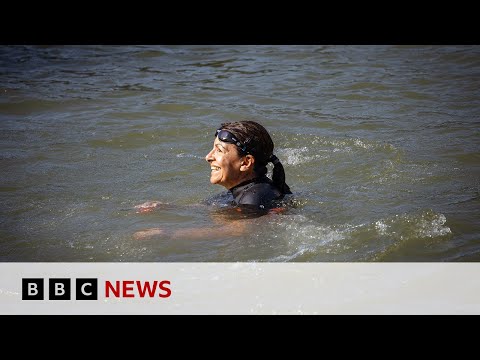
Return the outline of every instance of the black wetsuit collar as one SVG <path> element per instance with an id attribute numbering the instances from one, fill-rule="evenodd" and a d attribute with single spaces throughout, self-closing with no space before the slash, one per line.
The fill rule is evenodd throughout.
<path id="1" fill-rule="evenodd" d="M 235 186 L 228 190 L 235 196 L 238 191 L 242 191 L 244 190 L 243 187 L 249 184 L 263 183 L 267 183 L 271 181 L 270 180 L 267 176 L 261 176 L 263 177 L 258 177 L 251 179 L 245 181 Z"/>
<path id="2" fill-rule="evenodd" d="M 262 176 L 247 180 L 235 186 L 229 190 L 233 197 L 232 205 L 237 206 L 241 205 L 243 207 L 248 206 L 258 210 L 259 209 L 266 209 L 271 208 L 274 200 L 283 198 L 283 194 L 273 186 L 272 181 L 266 176 Z"/>

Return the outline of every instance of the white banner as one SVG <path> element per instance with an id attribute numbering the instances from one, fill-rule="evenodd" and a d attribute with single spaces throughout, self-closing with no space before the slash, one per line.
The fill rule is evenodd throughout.
<path id="1" fill-rule="evenodd" d="M 196 314 L 480 314 L 480 263 L 0 263 L 0 314 Z"/>

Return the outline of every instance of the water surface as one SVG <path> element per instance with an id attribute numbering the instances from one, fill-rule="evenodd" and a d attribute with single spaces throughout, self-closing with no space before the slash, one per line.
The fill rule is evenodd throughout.
<path id="1" fill-rule="evenodd" d="M 348 261 L 480 261 L 480 46 L 94 46 L 0 46 L 0 261 L 219 261 L 325 262 Z M 298 205 L 283 214 L 256 219 L 244 234 L 237 237 L 227 233 L 218 238 L 133 240 L 134 232 L 151 227 L 179 228 L 202 228 L 215 226 L 210 210 L 193 206 L 225 190 L 209 183 L 209 167 L 204 158 L 212 145 L 214 132 L 220 123 L 246 119 L 258 120 L 270 131 Z M 179 209 L 138 215 L 132 207 L 150 199 L 180 205 Z"/>

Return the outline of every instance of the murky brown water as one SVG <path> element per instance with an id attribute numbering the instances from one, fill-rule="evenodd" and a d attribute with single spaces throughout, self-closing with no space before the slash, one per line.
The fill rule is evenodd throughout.
<path id="1" fill-rule="evenodd" d="M 273 261 L 480 261 L 480 46 L 67 46 L 63 47 L 0 46 L 0 261 Z M 209 183 L 209 167 L 203 158 L 212 145 L 214 129 L 222 122 L 253 118 L 266 126 L 273 136 L 277 154 L 285 166 L 287 178 L 299 205 L 282 215 L 258 219 L 242 237 L 225 234 L 219 238 L 134 241 L 133 232 L 150 227 L 186 228 L 212 227 L 211 211 L 190 206 L 225 190 Z M 149 199 L 179 204 L 179 209 L 137 215 L 132 207 Z"/>

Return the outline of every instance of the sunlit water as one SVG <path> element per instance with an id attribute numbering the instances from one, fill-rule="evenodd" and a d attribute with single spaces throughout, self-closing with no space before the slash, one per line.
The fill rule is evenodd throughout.
<path id="1" fill-rule="evenodd" d="M 270 261 L 274 262 L 393 261 L 480 261 L 480 46 L 67 46 L 63 47 L 5 46 L 0 47 L 0 261 Z M 272 133 L 278 155 L 285 167 L 288 182 L 295 195 L 295 206 L 280 214 L 253 219 L 244 234 L 222 234 L 198 239 L 158 237 L 135 241 L 134 232 L 153 227 L 172 229 L 216 227 L 212 209 L 196 206 L 225 189 L 209 183 L 210 168 L 203 158 L 212 146 L 214 132 L 220 123 L 246 119 L 258 120 Z M 132 207 L 151 199 L 179 206 L 139 215 Z"/>

